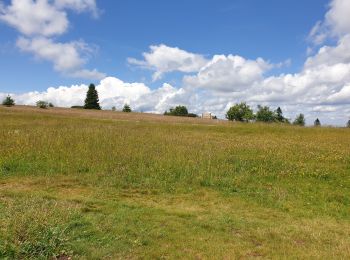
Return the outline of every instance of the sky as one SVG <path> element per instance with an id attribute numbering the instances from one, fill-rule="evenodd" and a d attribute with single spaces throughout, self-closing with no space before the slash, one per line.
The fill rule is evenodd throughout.
<path id="1" fill-rule="evenodd" d="M 238 102 L 246 102 L 256 110 L 258 104 L 267 105 L 274 109 L 280 106 L 287 118 L 294 119 L 297 114 L 304 113 L 309 125 L 318 117 L 323 124 L 344 126 L 350 117 L 350 15 L 350 0 L 344 0 L 190 0 L 147 0 L 110 1 L 102 0 L 0 0 L 0 100 L 10 93 L 18 104 L 34 105 L 37 100 L 45 100 L 63 107 L 83 104 L 88 85 L 93 82 L 97 87 L 102 107 L 109 110 L 113 105 L 120 109 L 127 102 L 135 111 L 159 113 L 177 105 L 186 105 L 193 113 L 211 112 L 223 118 L 229 107 Z"/>

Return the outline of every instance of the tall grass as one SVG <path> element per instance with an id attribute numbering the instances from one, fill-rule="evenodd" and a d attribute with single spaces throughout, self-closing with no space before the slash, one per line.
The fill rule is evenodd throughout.
<path id="1" fill-rule="evenodd" d="M 215 123 L 198 119 L 179 121 L 132 114 L 127 118 L 121 113 L 91 112 L 74 112 L 54 109 L 42 111 L 25 108 L 0 108 L 0 227 L 0 256 L 12 258 L 44 258 L 68 255 L 78 258 L 163 258 L 221 258 L 256 257 L 279 258 L 283 257 L 298 258 L 312 257 L 319 258 L 346 258 L 350 256 L 350 148 L 350 133 L 348 129 L 325 128 L 305 128 L 279 125 Z"/>

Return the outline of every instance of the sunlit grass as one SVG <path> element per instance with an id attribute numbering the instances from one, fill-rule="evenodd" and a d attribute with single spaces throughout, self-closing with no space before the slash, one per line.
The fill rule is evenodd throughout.
<path id="1" fill-rule="evenodd" d="M 0 107 L 0 257 L 42 259 L 62 255 L 91 259 L 110 258 L 237 258 L 241 257 L 292 258 L 350 258 L 350 131 L 346 129 L 326 128 L 303 128 L 283 125 L 239 124 L 148 115 L 54 109 L 44 110 L 20 107 L 8 108 Z"/>

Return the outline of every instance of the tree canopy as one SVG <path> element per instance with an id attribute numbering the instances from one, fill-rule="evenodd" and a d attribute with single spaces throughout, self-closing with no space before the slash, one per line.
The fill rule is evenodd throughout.
<path id="1" fill-rule="evenodd" d="M 283 115 L 283 114 L 282 110 L 279 106 L 275 112 L 276 114 L 276 118 L 278 122 L 286 122 L 286 120 Z"/>
<path id="2" fill-rule="evenodd" d="M 189 115 L 187 107 L 179 105 L 174 108 L 170 108 L 170 110 L 165 112 L 164 115 L 179 116 L 187 116 Z"/>
<path id="3" fill-rule="evenodd" d="M 303 114 L 299 114 L 295 119 L 293 123 L 294 125 L 305 126 L 305 118 Z"/>
<path id="4" fill-rule="evenodd" d="M 94 109 L 101 110 L 101 106 L 100 108 L 98 93 L 96 89 L 94 84 L 90 84 L 87 93 L 86 97 L 85 102 L 84 108 L 87 109 Z"/>
<path id="5" fill-rule="evenodd" d="M 254 115 L 253 110 L 250 108 L 251 107 L 244 102 L 242 102 L 242 103 L 234 105 L 227 111 L 226 116 L 227 119 L 233 121 L 247 122 L 250 120 L 254 119 Z"/>
<path id="6" fill-rule="evenodd" d="M 46 101 L 40 100 L 36 102 L 36 106 L 43 109 L 47 109 L 49 107 L 49 103 Z"/>
<path id="7" fill-rule="evenodd" d="M 128 112 L 126 113 L 132 112 L 132 110 L 130 106 L 131 105 L 125 104 L 122 110 L 124 112 Z"/>
<path id="8" fill-rule="evenodd" d="M 314 122 L 314 126 L 319 127 L 317 126 L 321 126 L 321 123 L 319 119 L 317 118 Z"/>
<path id="9" fill-rule="evenodd" d="M 273 122 L 277 121 L 277 114 L 273 111 L 267 106 L 262 106 L 258 105 L 258 110 L 256 114 L 256 120 L 262 122 Z"/>
<path id="10" fill-rule="evenodd" d="M 2 104 L 5 106 L 9 106 L 7 107 L 14 106 L 15 104 L 14 98 L 13 100 L 9 94 L 3 101 Z"/>

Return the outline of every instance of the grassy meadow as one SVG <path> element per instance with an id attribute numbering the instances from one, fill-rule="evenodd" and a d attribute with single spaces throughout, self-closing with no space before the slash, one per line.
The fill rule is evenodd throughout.
<path id="1" fill-rule="evenodd" d="M 0 259 L 139 259 L 249 259 L 253 258 L 284 259 L 350 259 L 350 128 L 308 128 L 270 124 L 245 124 L 185 118 L 168 117 L 145 114 L 51 108 L 46 110 L 37 108 L 19 106 L 8 108 L 0 106 Z"/>

